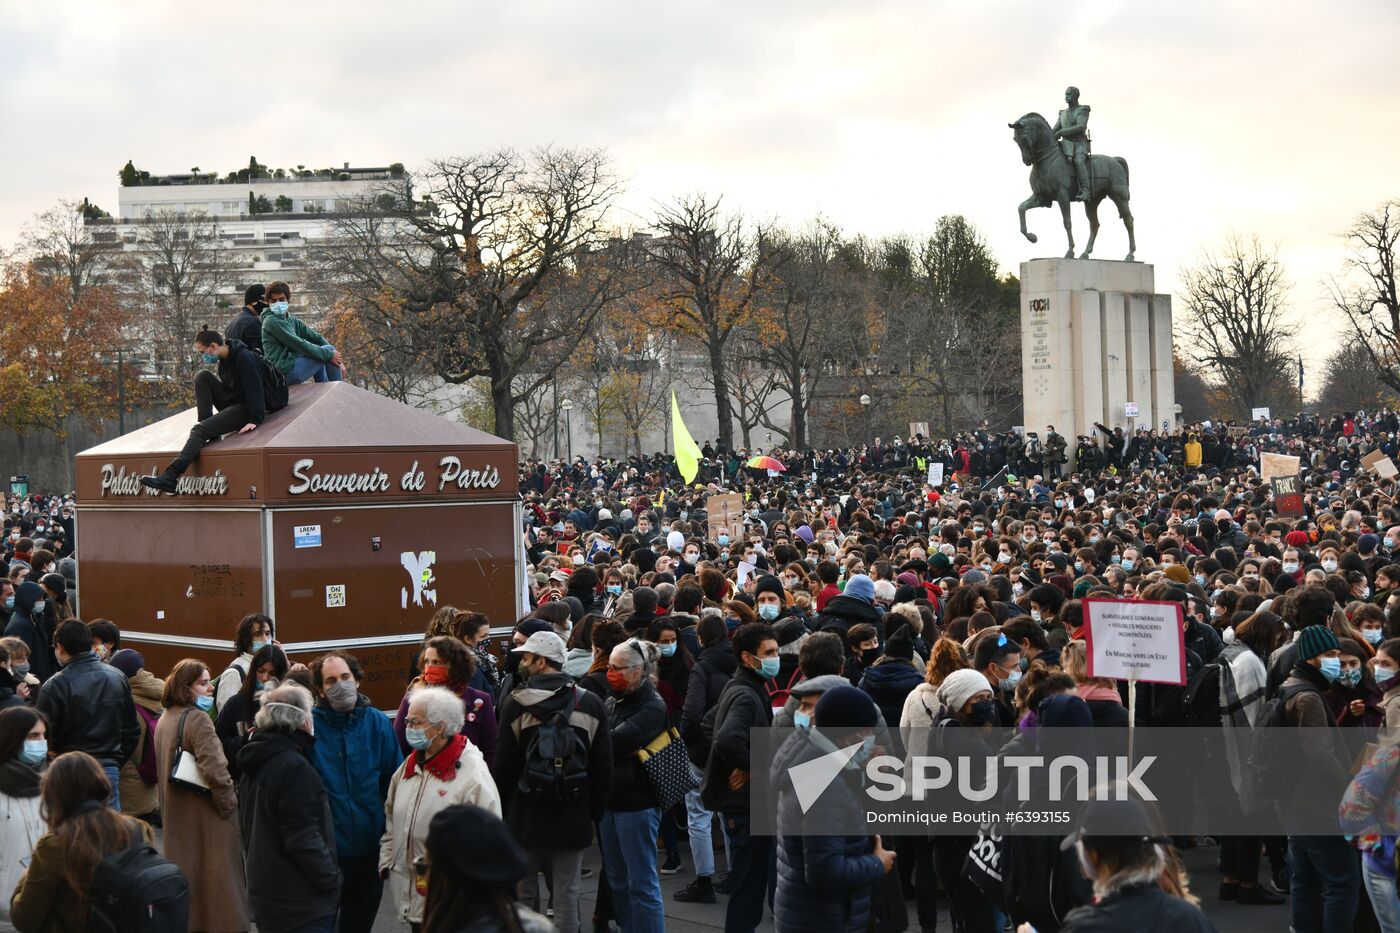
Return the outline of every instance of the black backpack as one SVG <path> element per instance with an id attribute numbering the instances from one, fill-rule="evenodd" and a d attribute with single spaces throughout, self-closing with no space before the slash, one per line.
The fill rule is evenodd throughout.
<path id="1" fill-rule="evenodd" d="M 141 826 L 132 826 L 132 846 L 107 856 L 98 864 L 91 887 L 89 929 L 93 933 L 187 933 L 190 904 L 188 882 L 176 865 L 162 857 L 154 846 L 144 841 Z"/>
<path id="2" fill-rule="evenodd" d="M 260 355 L 255 358 L 261 367 L 266 411 L 270 413 L 281 410 L 287 406 L 289 399 L 289 391 L 284 374 L 271 363 Z"/>
<path id="3" fill-rule="evenodd" d="M 564 708 L 542 720 L 526 742 L 524 764 L 518 784 L 520 791 L 531 800 L 550 802 L 563 802 L 581 796 L 588 787 L 588 747 L 584 739 L 569 722 L 578 702 L 581 689 L 572 685 L 570 697 Z"/>
<path id="4" fill-rule="evenodd" d="M 1283 688 L 1266 705 L 1254 725 L 1246 771 L 1248 778 L 1259 800 L 1281 801 L 1297 783 L 1300 750 L 1297 743 L 1282 740 L 1289 734 L 1282 731 L 1291 725 L 1287 718 L 1286 703 L 1306 691 L 1319 692 L 1311 684 L 1296 684 L 1291 687 Z"/>

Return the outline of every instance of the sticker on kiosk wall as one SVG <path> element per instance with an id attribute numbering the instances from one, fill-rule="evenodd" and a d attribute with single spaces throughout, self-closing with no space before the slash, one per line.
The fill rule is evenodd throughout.
<path id="1" fill-rule="evenodd" d="M 326 585 L 326 607 L 331 608 L 346 607 L 346 587 L 344 584 Z"/>
<path id="2" fill-rule="evenodd" d="M 322 547 L 321 526 L 318 524 L 314 525 L 294 526 L 294 549 Z"/>

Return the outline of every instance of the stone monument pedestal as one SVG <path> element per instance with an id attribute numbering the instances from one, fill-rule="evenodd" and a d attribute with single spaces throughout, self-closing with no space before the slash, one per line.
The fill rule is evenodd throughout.
<path id="1" fill-rule="evenodd" d="M 1073 461 L 1078 435 L 1095 435 L 1094 422 L 1121 428 L 1128 437 L 1139 428 L 1170 429 L 1175 423 L 1171 296 L 1154 293 L 1154 266 L 1135 262 L 1068 259 L 1038 259 L 1022 263 L 1020 272 L 1024 414 L 1025 430 L 1038 432 L 1043 442 L 1049 424 L 1067 440 L 1067 454 Z"/>

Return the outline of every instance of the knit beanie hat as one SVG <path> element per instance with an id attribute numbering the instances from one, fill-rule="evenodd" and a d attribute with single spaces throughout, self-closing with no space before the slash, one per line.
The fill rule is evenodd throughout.
<path id="1" fill-rule="evenodd" d="M 887 641 L 884 650 L 884 656 L 890 658 L 896 658 L 908 661 L 912 661 L 914 653 L 914 648 L 911 628 L 906 624 L 894 632 Z"/>
<path id="2" fill-rule="evenodd" d="M 640 586 L 632 591 L 634 612 L 649 616 L 654 614 L 659 601 L 659 596 L 654 588 L 647 586 Z"/>
<path id="3" fill-rule="evenodd" d="M 928 562 L 930 567 L 939 575 L 947 575 L 952 567 L 952 561 L 944 554 L 940 552 L 935 552 L 929 558 Z"/>
<path id="4" fill-rule="evenodd" d="M 878 724 L 878 711 L 870 696 L 857 688 L 848 686 L 838 686 L 823 693 L 816 704 L 814 719 L 817 726 L 823 728 L 870 728 Z"/>
<path id="5" fill-rule="evenodd" d="M 894 605 L 911 602 L 926 597 L 927 593 L 921 586 L 911 585 L 901 585 L 896 590 L 894 601 Z"/>
<path id="6" fill-rule="evenodd" d="M 1096 584 L 1091 578 L 1083 578 L 1075 583 L 1073 590 L 1073 599 L 1083 599 Z"/>
<path id="7" fill-rule="evenodd" d="M 1191 574 L 1183 564 L 1175 563 L 1165 569 L 1164 574 L 1166 577 L 1174 582 L 1184 585 L 1189 583 L 1191 579 Z"/>
<path id="8" fill-rule="evenodd" d="M 937 695 L 954 713 L 959 712 L 971 697 L 982 692 L 991 692 L 992 688 L 989 682 L 983 674 L 971 669 L 961 669 L 949 675 L 938 688 Z"/>
<path id="9" fill-rule="evenodd" d="M 779 622 L 775 628 L 775 633 L 780 648 L 797 641 L 808 633 L 806 626 L 801 618 L 793 616 Z"/>
<path id="10" fill-rule="evenodd" d="M 865 574 L 856 574 L 849 579 L 844 590 L 845 595 L 851 596 L 862 600 L 868 603 L 873 603 L 874 597 L 874 584 L 872 578 Z"/>
<path id="11" fill-rule="evenodd" d="M 1368 555 L 1375 551 L 1380 541 L 1379 537 L 1372 533 L 1366 533 L 1359 537 L 1357 543 L 1357 553 L 1364 555 Z"/>
<path id="12" fill-rule="evenodd" d="M 813 543 L 815 535 L 809 526 L 804 524 L 798 527 L 794 534 L 805 543 L 809 545 Z"/>
<path id="13" fill-rule="evenodd" d="M 124 648 L 114 653 L 109 661 L 110 665 L 120 671 L 129 679 L 144 668 L 144 658 L 137 650 Z"/>
<path id="14" fill-rule="evenodd" d="M 898 574 L 894 582 L 900 586 L 920 587 L 920 582 L 917 574 L 911 571 L 905 571 Z"/>
<path id="15" fill-rule="evenodd" d="M 1335 635 L 1326 627 L 1322 625 L 1312 625 L 1302 630 L 1297 641 L 1297 656 L 1300 661 L 1305 661 L 1316 657 L 1330 650 L 1339 649 L 1340 645 Z"/>
<path id="16" fill-rule="evenodd" d="M 1284 539 L 1287 546 L 1296 548 L 1307 547 L 1309 542 L 1307 533 L 1299 530 L 1287 532 Z"/>
<path id="17" fill-rule="evenodd" d="M 785 593 L 781 582 L 779 578 L 771 574 L 767 574 L 759 578 L 753 593 L 756 602 L 759 595 L 766 593 L 772 593 L 778 596 L 780 600 L 786 603 Z"/>

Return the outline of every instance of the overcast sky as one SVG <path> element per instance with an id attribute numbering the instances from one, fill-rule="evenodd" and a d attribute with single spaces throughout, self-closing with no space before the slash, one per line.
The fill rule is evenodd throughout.
<path id="1" fill-rule="evenodd" d="M 657 200 L 695 191 L 722 193 L 734 209 L 797 224 L 820 213 L 852 233 L 926 233 L 942 213 L 964 213 L 984 232 L 1004 269 L 1064 250 L 1054 209 L 1029 214 L 1038 247 L 1019 238 L 1015 206 L 1028 194 L 1027 174 L 1005 124 L 1031 110 L 1053 119 L 1066 84 L 1077 84 L 1091 107 L 1095 152 L 1126 157 L 1130 165 L 1139 259 L 1156 265 L 1159 291 L 1173 291 L 1180 266 L 1234 230 L 1278 245 L 1294 286 L 1292 301 L 1314 369 L 1337 339 L 1323 309 L 1321 280 L 1340 267 L 1339 233 L 1354 214 L 1400 194 L 1400 86 L 1394 61 L 1400 42 L 1400 4 L 1393 0 L 1261 0 L 1238 2 L 1097 0 L 1093 3 L 773 0 L 675 3 L 633 0 L 466 2 L 197 4 L 0 0 L 0 123 L 7 129 L 0 183 L 0 246 L 9 246 L 28 217 L 64 197 L 84 197 L 115 210 L 118 168 L 129 158 L 151 173 L 237 169 L 253 154 L 270 166 L 406 163 L 505 145 L 607 146 L 627 184 L 626 211 L 640 219 Z M 1127 238 L 1107 202 L 1096 257 L 1122 259 Z"/>

